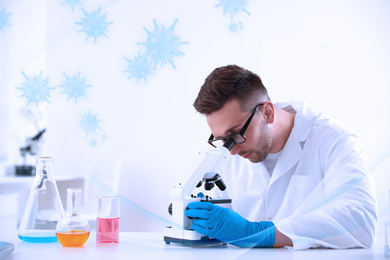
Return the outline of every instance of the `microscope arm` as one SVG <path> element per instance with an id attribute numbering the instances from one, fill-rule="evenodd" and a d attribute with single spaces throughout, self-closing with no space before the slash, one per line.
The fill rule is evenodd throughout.
<path id="1" fill-rule="evenodd" d="M 228 156 L 230 155 L 230 151 L 236 143 L 236 142 L 233 138 L 229 137 L 224 144 L 224 145 L 216 149 L 210 150 L 206 153 L 206 156 L 187 182 L 186 183 L 181 191 L 181 195 L 180 198 L 184 200 L 186 198 L 190 197 L 191 193 L 193 190 L 204 176 L 211 177 L 210 173 L 214 175 L 220 172 L 226 161 Z"/>
<path id="2" fill-rule="evenodd" d="M 185 199 L 190 197 L 192 192 L 202 178 L 206 176 L 211 178 L 210 174 L 215 175 L 215 173 L 220 173 L 225 162 L 229 154 L 229 150 L 224 147 L 219 147 L 218 149 L 214 149 L 207 152 L 205 157 L 201 163 L 194 172 L 187 182 L 186 182 L 181 191 L 181 199 L 185 200 Z"/>

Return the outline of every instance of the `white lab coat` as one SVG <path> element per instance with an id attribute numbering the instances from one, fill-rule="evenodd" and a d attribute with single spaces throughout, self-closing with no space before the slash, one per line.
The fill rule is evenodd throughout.
<path id="1" fill-rule="evenodd" d="M 231 208 L 245 218 L 252 221 L 273 221 L 278 230 L 293 240 L 293 250 L 322 247 L 337 248 L 369 247 L 373 246 L 377 225 L 377 206 L 375 192 L 371 178 L 368 174 L 366 162 L 362 155 L 361 145 L 357 136 L 347 129 L 321 114 L 317 114 L 306 103 L 275 104 L 283 109 L 291 104 L 296 115 L 293 129 L 281 153 L 271 176 L 262 162 L 258 163 L 253 163 L 238 156 L 233 156 L 224 168 L 222 175 L 227 187 L 225 195 L 232 199 Z"/>

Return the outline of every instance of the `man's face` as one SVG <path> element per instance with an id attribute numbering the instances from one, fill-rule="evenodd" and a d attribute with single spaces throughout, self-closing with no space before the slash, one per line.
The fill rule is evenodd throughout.
<path id="1" fill-rule="evenodd" d="M 256 112 L 245 133 L 246 141 L 241 144 L 235 145 L 230 152 L 234 155 L 237 154 L 254 163 L 263 161 L 267 156 L 271 148 L 272 142 L 272 126 L 265 121 L 263 111 L 264 111 L 263 106 L 260 106 Z M 224 105 L 221 109 L 206 116 L 207 122 L 215 138 L 222 138 L 233 133 L 239 132 L 253 111 L 242 112 L 239 104 L 237 100 L 232 100 Z"/>

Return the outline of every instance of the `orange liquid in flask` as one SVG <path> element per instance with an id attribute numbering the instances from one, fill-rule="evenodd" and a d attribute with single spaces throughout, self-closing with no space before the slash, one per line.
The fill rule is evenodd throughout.
<path id="1" fill-rule="evenodd" d="M 63 246 L 68 247 L 75 247 L 82 246 L 87 240 L 90 234 L 91 233 L 87 231 L 83 231 L 71 230 L 72 231 L 60 232 L 56 233 L 57 238 L 58 240 Z"/>

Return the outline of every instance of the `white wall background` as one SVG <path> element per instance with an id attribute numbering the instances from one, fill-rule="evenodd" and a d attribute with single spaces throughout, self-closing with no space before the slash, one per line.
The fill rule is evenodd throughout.
<path id="1" fill-rule="evenodd" d="M 390 152 L 390 125 L 388 105 L 390 98 L 390 2 L 386 0 L 282 0 L 272 1 L 268 0 L 226 1 L 244 3 L 246 12 L 239 9 L 232 19 L 229 11 L 225 14 L 219 0 L 188 1 L 168 0 L 164 1 L 88 0 L 1 0 L 0 13 L 5 15 L 9 25 L 2 25 L 0 16 L 0 81 L 0 175 L 9 172 L 13 165 L 21 163 L 18 148 L 23 145 L 25 138 L 35 135 L 39 129 L 47 128 L 42 144 L 42 154 L 55 156 L 55 175 L 88 175 L 99 188 L 91 190 L 91 197 L 100 192 L 118 192 L 123 198 L 122 210 L 126 217 L 127 229 L 134 231 L 160 231 L 169 217 L 167 211 L 171 187 L 190 174 L 187 170 L 197 152 L 209 148 L 205 142 L 210 130 L 203 117 L 195 113 L 192 104 L 205 77 L 216 67 L 232 64 L 238 64 L 259 74 L 269 91 L 273 101 L 305 100 L 317 110 L 322 111 L 347 125 L 362 136 L 370 166 L 377 188 L 381 219 L 388 219 L 390 182 L 388 175 Z M 161 67 L 159 62 L 152 75 L 138 81 L 136 77 L 128 78 L 126 58 L 132 60 L 138 55 L 148 54 L 148 50 L 142 44 L 155 29 L 154 19 L 158 27 L 174 33 L 184 43 L 177 48 L 184 54 L 172 58 L 175 68 L 168 62 Z M 22 71 L 30 78 L 41 75 L 51 89 L 47 101 L 29 104 L 20 88 L 26 81 Z M 88 37 L 79 24 L 85 15 L 81 8 L 87 13 L 97 12 L 106 17 L 107 27 L 106 36 Z M 68 99 L 62 87 L 66 78 L 63 72 L 71 78 L 79 73 L 88 87 L 83 97 Z M 87 133 L 78 123 L 88 111 L 98 120 L 96 131 Z M 240 25 L 236 32 L 228 30 L 231 23 Z M 70 3 L 80 3 L 71 10 Z"/>

